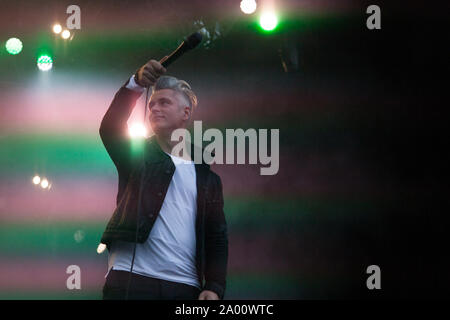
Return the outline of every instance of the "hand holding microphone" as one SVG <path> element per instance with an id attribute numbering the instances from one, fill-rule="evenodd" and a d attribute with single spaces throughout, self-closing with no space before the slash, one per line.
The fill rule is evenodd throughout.
<path id="1" fill-rule="evenodd" d="M 202 40 L 202 36 L 199 32 L 195 32 L 179 45 L 179 47 L 168 56 L 166 56 L 158 62 L 158 61 L 152 59 L 139 69 L 138 70 L 135 75 L 135 81 L 143 87 L 149 87 L 154 85 L 159 77 L 167 72 L 166 67 L 168 66 L 182 55 L 188 51 L 196 47 Z"/>
<path id="2" fill-rule="evenodd" d="M 161 63 L 153 59 L 152 59 L 140 68 L 138 70 L 135 75 L 135 80 L 137 84 L 143 87 L 149 87 L 154 85 L 159 77 L 168 71 L 163 67 Z"/>

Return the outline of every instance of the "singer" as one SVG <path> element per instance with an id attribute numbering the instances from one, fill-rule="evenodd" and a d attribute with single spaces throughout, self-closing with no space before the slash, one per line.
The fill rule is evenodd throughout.
<path id="1" fill-rule="evenodd" d="M 116 202 L 117 206 L 105 229 L 101 241 L 108 250 L 108 271 L 103 289 L 103 299 L 127 299 L 177 300 L 182 299 L 216 300 L 223 299 L 226 285 L 226 274 L 228 255 L 227 225 L 223 209 L 223 196 L 221 178 L 204 162 L 197 164 L 193 162 L 194 149 L 199 148 L 188 141 L 190 154 L 174 155 L 171 150 L 180 141 L 170 141 L 172 130 L 188 127 L 197 104 L 196 96 L 187 82 L 165 75 L 166 70 L 161 63 L 151 59 L 135 73 L 118 91 L 102 120 L 99 131 L 102 141 L 118 172 L 118 190 Z M 149 87 L 153 88 L 147 108 L 151 127 L 155 135 L 145 139 L 143 150 L 140 154 L 135 152 L 128 134 L 127 121 L 139 97 Z"/>

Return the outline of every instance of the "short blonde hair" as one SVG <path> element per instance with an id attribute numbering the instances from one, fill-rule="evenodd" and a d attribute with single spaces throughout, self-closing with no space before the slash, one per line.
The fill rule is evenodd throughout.
<path id="1" fill-rule="evenodd" d="M 192 112 L 197 106 L 198 102 L 197 98 L 195 94 L 192 90 L 190 86 L 186 81 L 177 79 L 177 78 L 170 76 L 160 76 L 157 81 L 153 87 L 153 92 L 164 89 L 171 89 L 177 92 L 181 93 L 181 95 L 185 97 Z"/>

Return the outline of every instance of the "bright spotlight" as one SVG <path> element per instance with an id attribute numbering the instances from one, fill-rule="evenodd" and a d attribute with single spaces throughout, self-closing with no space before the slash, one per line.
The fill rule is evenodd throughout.
<path id="1" fill-rule="evenodd" d="M 68 30 L 64 30 L 61 34 L 62 38 L 67 39 L 70 37 L 70 31 Z"/>
<path id="2" fill-rule="evenodd" d="M 267 31 L 271 31 L 275 29 L 278 23 L 278 21 L 277 17 L 274 12 L 268 11 L 262 14 L 260 18 L 260 24 L 261 28 Z"/>
<path id="3" fill-rule="evenodd" d="M 97 251 L 98 254 L 101 254 L 106 249 L 106 245 L 102 243 L 101 242 L 98 246 Z"/>
<path id="4" fill-rule="evenodd" d="M 53 27 L 53 31 L 56 35 L 57 34 L 61 33 L 62 30 L 62 26 L 59 24 L 55 24 Z"/>
<path id="5" fill-rule="evenodd" d="M 48 180 L 44 178 L 44 180 L 43 178 L 40 184 L 43 189 L 46 189 L 49 185 L 49 184 Z"/>
<path id="6" fill-rule="evenodd" d="M 41 182 L 41 178 L 37 175 L 35 176 L 34 176 L 32 180 L 33 184 L 37 185 Z"/>
<path id="7" fill-rule="evenodd" d="M 251 14 L 255 12 L 257 5 L 255 0 L 242 0 L 240 4 L 241 11 L 246 14 Z"/>
<path id="8" fill-rule="evenodd" d="M 37 63 L 38 68 L 42 71 L 47 71 L 51 69 L 53 64 L 52 58 L 46 55 L 43 55 L 38 58 Z"/>
<path id="9" fill-rule="evenodd" d="M 133 123 L 129 129 L 129 135 L 132 137 L 145 137 L 147 133 L 147 131 L 144 125 L 140 123 Z"/>
<path id="10" fill-rule="evenodd" d="M 6 43 L 5 45 L 7 52 L 13 55 L 20 53 L 23 47 L 22 42 L 17 38 L 10 38 Z"/>

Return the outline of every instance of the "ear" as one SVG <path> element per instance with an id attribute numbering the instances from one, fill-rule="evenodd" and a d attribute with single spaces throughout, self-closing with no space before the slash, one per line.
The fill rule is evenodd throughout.
<path id="1" fill-rule="evenodd" d="M 184 108 L 183 110 L 184 114 L 183 116 L 183 120 L 188 120 L 190 119 L 192 115 L 191 108 L 189 106 L 185 106 L 182 108 Z"/>

